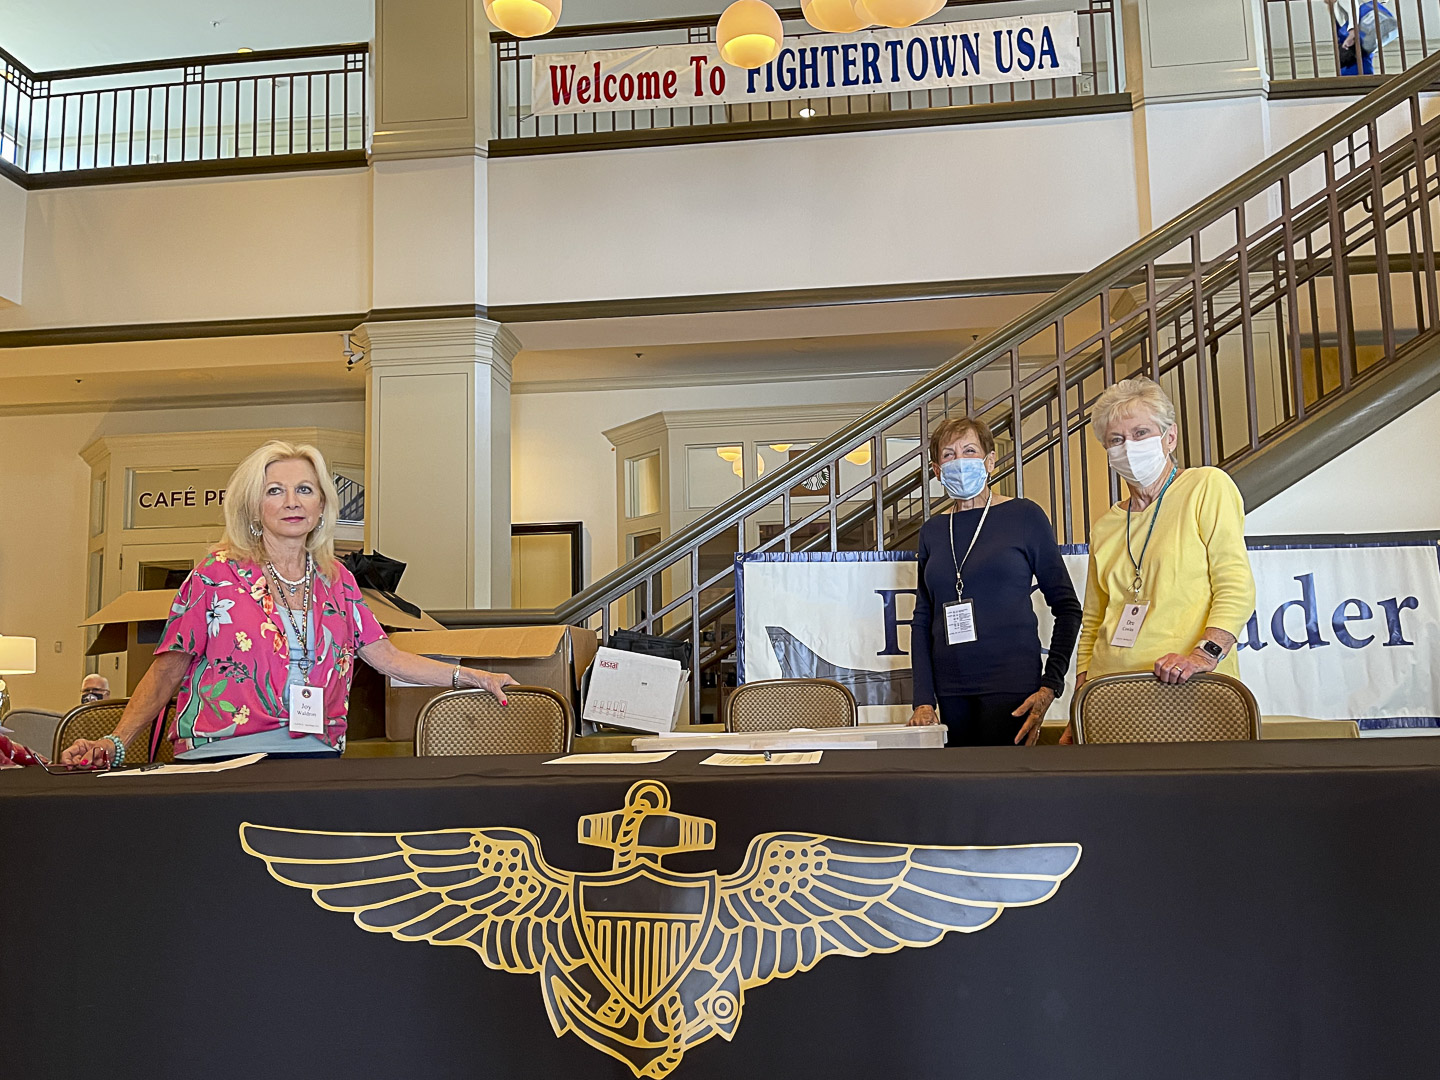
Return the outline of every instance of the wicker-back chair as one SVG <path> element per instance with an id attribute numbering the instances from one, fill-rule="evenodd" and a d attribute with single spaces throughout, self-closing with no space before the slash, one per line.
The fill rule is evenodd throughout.
<path id="1" fill-rule="evenodd" d="M 858 725 L 858 708 L 854 696 L 848 688 L 833 680 L 814 678 L 797 678 L 750 682 L 740 685 L 730 694 L 725 711 L 725 729 L 734 732 L 785 731 L 795 728 L 821 728 L 852 727 Z"/>
<path id="2" fill-rule="evenodd" d="M 417 719 L 414 740 L 415 756 L 497 755 L 502 754 L 562 754 L 570 751 L 574 725 L 572 710 L 564 698 L 553 690 L 539 687 L 507 686 L 504 691 L 508 704 L 503 706 L 495 696 L 482 689 L 462 689 L 439 694 L 423 707 Z"/>
<path id="3" fill-rule="evenodd" d="M 129 698 L 111 698 L 79 706 L 67 714 L 56 730 L 53 758 L 58 761 L 61 753 L 78 739 L 97 740 L 113 732 L 128 705 Z M 148 763 L 151 729 L 147 726 L 126 745 L 125 765 Z"/>
<path id="4" fill-rule="evenodd" d="M 155 751 L 152 756 L 152 760 L 159 763 L 172 763 L 174 759 L 174 751 L 173 744 L 167 736 L 176 719 L 176 702 L 172 700 L 156 722 L 159 729 L 157 742 L 154 728 L 146 735 L 151 744 L 155 746 Z"/>
<path id="5" fill-rule="evenodd" d="M 1260 713 L 1252 693 L 1238 680 L 1219 674 L 1197 674 L 1181 685 L 1161 683 L 1151 671 L 1103 676 L 1087 682 L 1075 696 L 1070 710 L 1078 743 L 1243 741 L 1259 739 Z"/>

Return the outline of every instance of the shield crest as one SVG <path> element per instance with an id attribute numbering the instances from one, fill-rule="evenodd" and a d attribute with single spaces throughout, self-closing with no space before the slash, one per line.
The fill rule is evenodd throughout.
<path id="1" fill-rule="evenodd" d="M 719 880 L 718 874 L 676 874 L 650 863 L 643 863 L 601 875 L 576 875 L 573 886 L 573 908 L 582 945 L 593 970 L 636 1012 L 645 1013 L 668 994 L 690 968 L 706 939 L 715 915 Z"/>

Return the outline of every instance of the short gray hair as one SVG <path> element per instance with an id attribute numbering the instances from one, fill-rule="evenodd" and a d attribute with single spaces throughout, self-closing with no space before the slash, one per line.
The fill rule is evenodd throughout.
<path id="1" fill-rule="evenodd" d="M 1129 416 L 1139 413 L 1147 414 L 1157 421 L 1163 431 L 1167 431 L 1176 424 L 1176 411 L 1173 403 L 1161 387 L 1149 378 L 1139 376 L 1116 382 L 1103 391 L 1091 408 L 1091 426 L 1097 440 L 1103 443 L 1112 419 L 1118 416 Z"/>

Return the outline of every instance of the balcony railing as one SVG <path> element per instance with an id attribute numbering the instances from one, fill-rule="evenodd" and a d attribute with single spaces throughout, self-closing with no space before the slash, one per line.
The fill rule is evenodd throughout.
<path id="1" fill-rule="evenodd" d="M 641 133 L 663 137 L 667 131 L 677 140 L 715 136 L 716 126 L 734 129 L 764 122 L 792 125 L 794 133 L 822 129 L 838 120 L 886 119 L 979 106 L 1003 107 L 1069 103 L 1083 106 L 1087 99 L 1106 99 L 1123 91 L 1123 62 L 1115 0 L 1092 0 L 1079 10 L 1081 69 L 1079 76 L 907 92 L 807 98 L 750 104 L 637 109 L 535 116 L 530 109 L 533 58 L 555 53 L 714 42 L 715 15 L 622 23 L 564 26 L 542 39 L 520 40 L 500 31 L 491 34 L 495 52 L 494 132 L 502 147 L 524 153 L 526 145 L 538 150 L 540 140 L 580 136 L 612 137 L 619 145 Z M 956 0 L 935 21 L 963 21 L 987 16 L 984 7 L 1000 0 Z M 816 34 L 796 8 L 780 10 L 786 35 Z"/>
<path id="2" fill-rule="evenodd" d="M 1271 83 L 1306 80 L 1377 77 L 1401 73 L 1440 50 L 1440 0 L 1383 0 L 1382 6 L 1394 19 L 1393 34 L 1388 41 L 1377 35 L 1376 47 L 1367 54 L 1361 46 L 1353 58 L 1342 55 L 1342 40 L 1330 5 L 1323 0 L 1264 0 L 1264 26 L 1266 55 Z M 1344 6 L 1350 27 L 1355 24 L 1357 7 L 1370 0 L 1349 0 Z M 1352 92 L 1363 93 L 1371 84 L 1356 82 Z M 1342 84 L 1330 89 L 1343 90 Z"/>
<path id="3" fill-rule="evenodd" d="M 368 139 L 368 44 L 354 44 L 173 59 L 36 73 L 0 50 L 0 160 L 30 178 L 100 176 L 144 166 L 163 173 L 170 167 L 316 163 L 325 158 L 363 156 Z"/>

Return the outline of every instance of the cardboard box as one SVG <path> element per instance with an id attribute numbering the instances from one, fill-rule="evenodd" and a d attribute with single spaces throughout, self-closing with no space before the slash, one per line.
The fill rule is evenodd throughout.
<path id="1" fill-rule="evenodd" d="M 176 594 L 173 590 L 128 591 L 81 623 L 82 627 L 100 627 L 96 639 L 86 651 L 86 656 L 122 652 L 126 654 L 127 695 L 132 694 L 153 660 L 154 650 L 160 640 Z M 362 589 L 367 605 L 386 630 L 423 631 L 443 629 L 439 623 L 423 612 L 417 617 L 400 610 L 374 590 Z M 378 688 L 377 717 L 383 714 L 383 688 Z M 357 712 L 356 692 L 352 689 L 351 713 L 354 718 Z"/>
<path id="2" fill-rule="evenodd" d="M 669 732 L 673 729 L 682 709 L 689 675 L 678 660 L 602 647 L 597 653 L 584 705 L 583 718 L 594 723 L 651 733 Z"/>
<path id="3" fill-rule="evenodd" d="M 561 694 L 573 707 L 577 705 L 580 679 L 596 654 L 598 637 L 593 630 L 563 625 L 533 627 L 460 629 L 393 634 L 391 641 L 401 650 L 469 667 L 509 674 L 523 685 L 547 687 Z M 449 687 L 430 687 L 399 684 L 387 679 L 385 737 L 394 740 L 412 740 L 420 708 Z"/>

